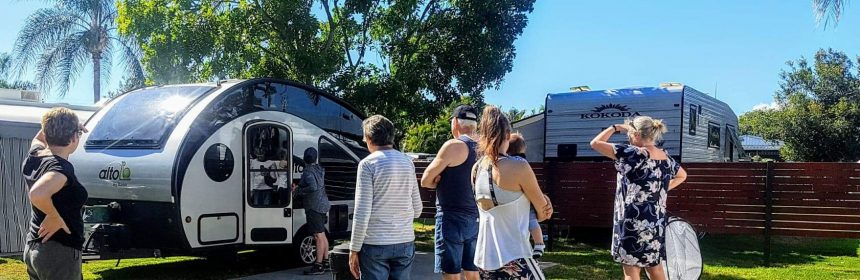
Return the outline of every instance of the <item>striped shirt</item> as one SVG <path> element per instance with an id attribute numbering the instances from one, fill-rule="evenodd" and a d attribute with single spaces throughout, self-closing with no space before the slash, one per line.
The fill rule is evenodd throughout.
<path id="1" fill-rule="evenodd" d="M 419 217 L 423 207 L 420 197 L 414 165 L 410 157 L 394 149 L 373 152 L 360 162 L 358 166 L 354 216 L 350 250 L 359 252 L 364 244 L 379 245 L 386 245 L 412 242 L 415 238 L 413 224 L 413 220 Z"/>

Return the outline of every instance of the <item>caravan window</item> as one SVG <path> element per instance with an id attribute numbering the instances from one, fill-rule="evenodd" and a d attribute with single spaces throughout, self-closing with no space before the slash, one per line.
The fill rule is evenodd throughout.
<path id="1" fill-rule="evenodd" d="M 717 148 L 721 147 L 720 146 L 720 128 L 719 124 L 711 122 L 709 122 L 708 139 L 708 147 Z"/>
<path id="2" fill-rule="evenodd" d="M 690 105 L 688 120 L 689 126 L 689 134 L 692 135 L 696 135 L 696 130 L 698 123 L 698 109 L 696 105 Z"/>
<path id="3" fill-rule="evenodd" d="M 361 127 L 362 119 L 348 109 L 326 96 L 316 92 L 293 86 L 281 84 L 273 84 L 277 92 L 283 92 L 287 104 L 286 111 L 299 117 L 331 133 L 348 135 L 356 140 L 360 141 L 363 134 Z"/>
<path id="4" fill-rule="evenodd" d="M 354 200 L 355 189 L 358 161 L 354 159 L 351 155 L 335 143 L 335 140 L 324 137 L 319 138 L 319 163 L 325 170 L 325 179 L 326 191 L 330 200 Z"/>
<path id="5" fill-rule="evenodd" d="M 290 131 L 280 125 L 267 123 L 250 126 L 246 131 L 246 146 L 248 170 L 248 202 L 251 207 L 284 207 L 290 205 L 291 171 L 290 158 L 291 152 Z"/>
<path id="6" fill-rule="evenodd" d="M 139 90 L 125 94 L 107 111 L 92 131 L 86 143 L 86 147 L 111 148 L 159 148 L 176 124 L 183 116 L 188 109 L 192 107 L 200 97 L 214 88 L 210 86 L 168 86 Z"/>

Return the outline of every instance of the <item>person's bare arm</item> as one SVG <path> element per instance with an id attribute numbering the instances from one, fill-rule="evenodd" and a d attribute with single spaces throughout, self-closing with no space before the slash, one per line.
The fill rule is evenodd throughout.
<path id="1" fill-rule="evenodd" d="M 456 164 L 459 159 L 460 161 L 462 156 L 467 150 L 468 146 L 460 140 L 449 140 L 441 147 L 435 158 L 425 170 L 421 179 L 421 187 L 430 188 L 435 188 L 438 182 L 438 178 L 444 170 L 448 167 Z"/>
<path id="2" fill-rule="evenodd" d="M 687 178 L 687 174 L 684 168 L 680 167 L 677 173 L 674 178 L 670 181 L 669 186 L 669 190 L 671 190 L 677 187 L 684 182 Z"/>
<path id="3" fill-rule="evenodd" d="M 39 237 L 43 238 L 42 243 L 46 242 L 58 231 L 62 229 L 67 233 L 71 232 L 57 211 L 52 201 L 52 196 L 62 189 L 66 183 L 67 177 L 59 172 L 51 171 L 46 173 L 38 180 L 33 185 L 28 194 L 30 200 L 33 206 L 43 212 L 46 216 L 42 223 L 38 232 Z"/>
<path id="4" fill-rule="evenodd" d="M 590 146 L 596 151 L 601 154 L 614 160 L 616 159 L 614 144 L 607 142 L 610 138 L 616 131 L 621 133 L 625 133 L 628 129 L 627 125 L 620 124 L 622 125 L 614 125 L 609 127 L 605 129 L 600 133 L 590 142 Z"/>
<path id="5" fill-rule="evenodd" d="M 552 206 L 548 198 L 542 192 L 538 184 L 535 174 L 529 164 L 525 162 L 516 162 L 516 167 L 515 175 L 519 182 L 518 182 L 523 192 L 535 209 L 537 220 L 542 221 L 549 219 L 552 214 Z"/>

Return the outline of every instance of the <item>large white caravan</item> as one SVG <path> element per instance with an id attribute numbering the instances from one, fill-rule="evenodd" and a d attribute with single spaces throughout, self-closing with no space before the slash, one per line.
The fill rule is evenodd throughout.
<path id="1" fill-rule="evenodd" d="M 305 214 L 300 200 L 292 195 L 288 185 L 300 178 L 304 165 L 302 154 L 307 147 L 319 150 L 319 162 L 326 170 L 325 183 L 332 206 L 327 225 L 329 237 L 340 238 L 348 236 L 351 222 L 357 162 L 369 153 L 361 140 L 363 115 L 340 99 L 308 86 L 279 79 L 226 80 L 216 83 L 149 87 L 126 93 L 107 103 L 86 122 L 89 133 L 82 138 L 80 150 L 69 158 L 76 168 L 76 174 L 89 193 L 86 221 L 97 225 L 87 245 L 103 258 L 145 256 L 230 254 L 242 249 L 291 245 L 305 263 L 315 261 L 313 239 L 305 229 Z M 260 189 L 272 190 L 263 197 Z"/>
<path id="2" fill-rule="evenodd" d="M 640 115 L 645 115 L 664 120 L 668 129 L 660 144 L 676 159 L 685 162 L 729 162 L 738 160 L 744 155 L 737 134 L 738 118 L 728 105 L 715 98 L 679 83 L 665 83 L 658 87 L 644 87 L 603 90 L 592 90 L 582 87 L 570 92 L 547 94 L 545 102 L 545 112 L 513 123 L 513 129 L 523 134 L 527 143 L 527 158 L 533 161 L 555 160 L 568 161 L 600 161 L 606 159 L 591 149 L 589 141 L 606 127 Z M 614 135 L 610 141 L 622 143 L 627 141 L 626 135 Z"/>

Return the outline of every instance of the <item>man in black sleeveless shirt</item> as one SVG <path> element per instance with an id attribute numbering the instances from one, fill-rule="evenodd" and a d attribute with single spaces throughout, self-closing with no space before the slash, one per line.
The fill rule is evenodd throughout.
<path id="1" fill-rule="evenodd" d="M 460 105 L 454 109 L 451 121 L 452 133 L 455 138 L 446 142 L 438 152 L 436 157 L 426 169 L 421 180 L 422 187 L 436 189 L 437 199 L 437 209 L 435 229 L 436 254 L 435 263 L 435 273 L 443 273 L 443 279 L 461 279 L 461 273 L 465 274 L 466 279 L 479 279 L 478 268 L 473 263 L 478 232 L 478 212 L 471 185 L 471 168 L 475 164 L 477 156 L 476 151 L 477 110 L 469 105 Z"/>

